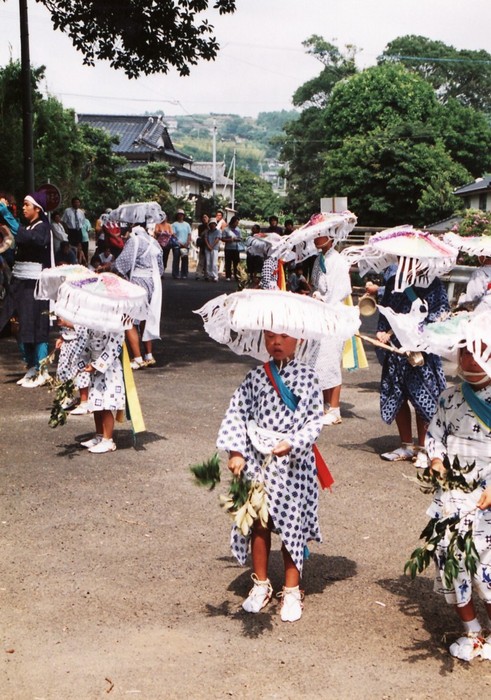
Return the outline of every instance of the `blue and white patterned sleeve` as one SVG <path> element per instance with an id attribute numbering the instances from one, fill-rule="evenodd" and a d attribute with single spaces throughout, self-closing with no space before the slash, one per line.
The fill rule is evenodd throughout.
<path id="1" fill-rule="evenodd" d="M 292 446 L 291 456 L 298 459 L 306 452 L 311 450 L 322 430 L 323 408 L 323 397 L 316 374 L 307 368 L 305 374 L 302 379 L 302 383 L 300 395 L 300 400 L 295 412 L 295 417 L 296 429 L 290 434 L 285 437 Z"/>
<path id="2" fill-rule="evenodd" d="M 252 388 L 251 373 L 249 373 L 233 395 L 223 420 L 220 427 L 216 444 L 217 448 L 228 452 L 235 451 L 240 453 L 245 456 L 247 451 L 247 424 L 251 414 L 252 398 Z"/>
<path id="3" fill-rule="evenodd" d="M 104 348 L 97 359 L 91 361 L 92 366 L 100 373 L 105 373 L 110 366 L 117 360 L 118 360 L 121 353 L 124 336 L 123 333 L 107 333 L 107 341 Z"/>

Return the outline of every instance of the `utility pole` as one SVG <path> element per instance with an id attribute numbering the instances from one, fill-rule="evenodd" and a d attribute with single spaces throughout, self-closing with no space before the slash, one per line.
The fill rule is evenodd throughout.
<path id="1" fill-rule="evenodd" d="M 233 158 L 233 165 L 232 186 L 232 190 L 231 207 L 235 212 L 235 191 L 236 169 L 236 149 L 234 149 Z"/>
<path id="2" fill-rule="evenodd" d="M 212 194 L 214 201 L 216 196 L 216 136 L 217 130 L 216 121 L 214 118 L 213 122 L 212 137 L 212 178 L 213 182 L 212 189 Z"/>
<path id="3" fill-rule="evenodd" d="M 34 170 L 32 118 L 32 97 L 31 74 L 29 44 L 28 13 L 27 0 L 19 0 L 20 20 L 21 60 L 22 115 L 23 129 L 23 159 L 24 181 L 24 195 L 34 191 Z"/>

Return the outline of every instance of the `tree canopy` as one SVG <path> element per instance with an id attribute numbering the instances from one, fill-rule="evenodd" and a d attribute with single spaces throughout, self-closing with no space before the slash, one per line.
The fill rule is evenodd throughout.
<path id="1" fill-rule="evenodd" d="M 334 44 L 326 41 L 318 35 L 313 35 L 302 43 L 308 53 L 320 61 L 323 66 L 321 73 L 298 88 L 293 95 L 292 101 L 295 106 L 312 106 L 321 107 L 325 105 L 335 84 L 340 80 L 356 73 L 355 57 L 358 50 L 355 46 L 351 45 L 346 46 L 344 55 Z"/>
<path id="2" fill-rule="evenodd" d="M 455 187 L 491 169 L 491 126 L 483 113 L 450 97 L 443 103 L 439 101 L 432 85 L 420 76 L 399 63 L 386 62 L 336 82 L 324 106 L 306 108 L 297 121 L 286 126 L 283 158 L 289 162 L 288 183 L 288 205 L 304 218 L 317 209 L 322 196 L 347 196 L 361 223 L 365 225 L 427 224 L 452 214 L 461 204 L 452 194 Z"/>
<path id="3" fill-rule="evenodd" d="M 167 73 L 170 67 L 176 68 L 180 75 L 189 75 L 189 66 L 197 64 L 200 59 L 213 60 L 217 54 L 219 45 L 213 33 L 213 27 L 205 14 L 214 9 L 221 14 L 232 13 L 236 10 L 236 0 L 197 0 L 103 0 L 38 0 L 49 10 L 54 27 L 68 34 L 75 48 L 83 54 L 83 64 L 94 65 L 96 59 L 108 61 L 113 68 L 124 70 L 128 77 L 135 78 L 142 74 Z"/>
<path id="4" fill-rule="evenodd" d="M 379 63 L 390 62 L 401 62 L 410 70 L 418 74 L 432 85 L 439 99 L 444 102 L 452 98 L 456 99 L 463 105 L 491 113 L 491 55 L 487 51 L 459 50 L 442 42 L 415 35 L 407 35 L 396 39 L 389 43 L 379 58 Z"/>

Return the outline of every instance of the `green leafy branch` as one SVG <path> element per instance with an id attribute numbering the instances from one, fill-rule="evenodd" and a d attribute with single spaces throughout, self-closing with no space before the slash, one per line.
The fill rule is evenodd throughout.
<path id="1" fill-rule="evenodd" d="M 64 407 L 73 399 L 75 391 L 75 386 L 73 380 L 66 380 L 68 381 L 58 384 L 55 388 L 55 396 L 52 407 L 49 422 L 49 426 L 53 428 L 66 423 L 68 414 Z"/>
<path id="2" fill-rule="evenodd" d="M 194 477 L 197 484 L 205 487 L 212 491 L 221 480 L 220 473 L 220 463 L 218 453 L 215 453 L 211 458 L 206 461 L 191 466 L 190 470 Z M 234 476 L 229 485 L 228 497 L 233 500 L 233 510 L 238 510 L 247 500 L 250 487 L 250 482 L 241 477 Z"/>
<path id="3" fill-rule="evenodd" d="M 442 460 L 446 471 L 442 474 L 432 471 L 429 466 L 423 470 L 418 470 L 417 479 L 420 485 L 420 488 L 423 493 L 433 493 L 440 489 L 444 491 L 457 490 L 467 493 L 474 491 L 479 485 L 480 482 L 476 480 L 467 481 L 465 475 L 469 474 L 475 467 L 475 462 L 461 466 L 458 456 L 455 456 L 451 465 L 447 455 Z"/>
<path id="4" fill-rule="evenodd" d="M 420 535 L 420 539 L 426 540 L 425 544 L 413 551 L 410 558 L 405 564 L 404 573 L 409 573 L 412 579 L 427 568 L 436 554 L 436 549 L 444 538 L 448 536 L 444 567 L 444 580 L 447 588 L 451 588 L 453 580 L 458 576 L 462 564 L 467 572 L 472 576 L 476 573 L 479 560 L 479 555 L 476 549 L 473 538 L 473 521 L 469 523 L 466 531 L 462 532 L 461 523 L 474 509 L 461 516 L 454 515 L 444 519 L 434 518 L 430 520 Z"/>

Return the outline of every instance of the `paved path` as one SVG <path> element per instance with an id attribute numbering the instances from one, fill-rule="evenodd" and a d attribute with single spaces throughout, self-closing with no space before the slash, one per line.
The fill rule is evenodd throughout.
<path id="1" fill-rule="evenodd" d="M 414 471 L 408 463 L 382 463 L 378 453 L 397 446 L 396 428 L 384 426 L 378 414 L 379 367 L 369 349 L 370 369 L 345 375 L 342 403 L 343 424 L 324 429 L 319 443 L 337 480 L 333 493 L 321 494 L 321 524 L 325 543 L 314 547 L 305 572 L 305 612 L 301 621 L 292 625 L 280 622 L 275 602 L 257 617 L 244 614 L 239 607 L 250 586 L 250 570 L 235 565 L 228 548 L 229 521 L 216 504 L 216 496 L 194 486 L 187 466 L 213 454 L 217 428 L 232 393 L 253 361 L 234 355 L 205 337 L 199 317 L 190 312 L 211 296 L 231 289 L 226 283 L 213 285 L 191 280 L 176 282 L 165 278 L 162 342 L 156 347 L 157 367 L 135 374 L 148 430 L 134 449 L 128 423 L 117 429 L 117 452 L 96 457 L 77 447 L 78 440 L 92 432 L 92 417 L 74 417 L 63 427 L 52 430 L 47 425 L 51 397 L 45 389 L 27 390 L 14 385 L 22 372 L 13 339 L 0 339 L 1 453 L 0 489 L 2 565 L 0 573 L 2 648 L 0 698 L 8 700 L 83 700 L 95 698 L 334 698 L 467 698 L 489 693 L 491 667 L 485 663 L 466 666 L 449 659 L 441 634 L 457 629 L 452 613 L 432 592 L 430 573 L 412 584 L 401 572 L 425 522 L 428 499 L 405 477 Z M 271 576 L 276 590 L 281 586 L 281 561 L 275 541 Z"/>

